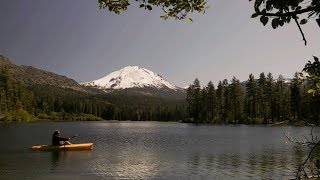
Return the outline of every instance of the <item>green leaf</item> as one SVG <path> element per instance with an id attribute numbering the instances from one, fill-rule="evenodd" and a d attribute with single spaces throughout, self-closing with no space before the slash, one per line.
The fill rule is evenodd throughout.
<path id="1" fill-rule="evenodd" d="M 147 7 L 147 9 L 151 11 L 152 9 L 153 8 L 149 5 L 145 6 Z"/>
<path id="2" fill-rule="evenodd" d="M 262 3 L 262 0 L 256 0 L 255 3 L 255 7 L 258 8 L 259 8 Z"/>
<path id="3" fill-rule="evenodd" d="M 306 92 L 311 93 L 315 93 L 315 90 L 314 89 L 310 89 Z"/>
<path id="4" fill-rule="evenodd" d="M 192 18 L 188 18 L 189 22 L 193 22 L 193 19 Z"/>
<path id="5" fill-rule="evenodd" d="M 254 18 L 260 15 L 257 13 L 253 13 L 255 14 L 252 14 L 251 18 Z"/>
<path id="6" fill-rule="evenodd" d="M 319 27 L 320 27 L 320 18 L 319 18 L 315 20 L 317 21 L 315 22 L 317 22 Z"/>
<path id="7" fill-rule="evenodd" d="M 309 21 L 306 19 L 302 19 L 300 22 L 301 25 L 305 24 Z"/>
<path id="8" fill-rule="evenodd" d="M 274 29 L 276 29 L 279 25 L 279 20 L 280 19 L 277 18 L 273 19 L 271 24 Z"/>
<path id="9" fill-rule="evenodd" d="M 260 22 L 265 26 L 268 22 L 269 18 L 265 16 L 261 16 L 260 18 Z"/>
<path id="10" fill-rule="evenodd" d="M 284 20 L 279 20 L 279 25 L 282 26 L 284 25 Z"/>
<path id="11" fill-rule="evenodd" d="M 290 23 L 291 19 L 291 15 L 290 17 L 287 17 L 287 21 L 285 22 Z"/>

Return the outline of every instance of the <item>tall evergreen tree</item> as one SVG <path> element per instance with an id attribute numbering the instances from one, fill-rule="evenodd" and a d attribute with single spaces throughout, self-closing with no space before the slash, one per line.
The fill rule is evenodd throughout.
<path id="1" fill-rule="evenodd" d="M 266 124 L 267 122 L 267 94 L 266 78 L 264 73 L 260 73 L 260 75 L 258 81 L 258 94 L 257 92 L 258 98 L 258 116 L 261 118 L 263 118 L 263 123 Z"/>
<path id="2" fill-rule="evenodd" d="M 299 74 L 297 72 L 294 74 L 294 78 L 292 79 L 292 83 L 290 87 L 291 97 L 290 96 L 291 104 L 292 114 L 294 117 L 295 118 L 301 118 L 301 84 L 299 77 Z"/>
<path id="3" fill-rule="evenodd" d="M 231 98 L 232 98 L 230 93 L 231 93 L 229 84 L 227 79 L 224 79 L 222 83 L 224 90 L 223 98 L 224 100 L 224 105 L 222 115 L 223 113 L 223 119 L 222 121 L 227 124 L 228 123 L 231 121 L 232 117 L 232 111 L 231 113 L 232 107 L 232 103 L 231 105 L 232 101 Z"/>
<path id="4" fill-rule="evenodd" d="M 267 109 L 267 117 L 269 120 L 270 118 L 273 123 L 274 121 L 275 111 L 274 107 L 275 108 L 274 96 L 275 90 L 275 83 L 273 77 L 271 73 L 268 73 L 266 81 L 266 87 Z"/>
<path id="5" fill-rule="evenodd" d="M 208 103 L 207 88 L 205 87 L 203 87 L 200 92 L 200 112 L 199 123 L 203 123 L 206 122 L 207 124 L 208 120 Z"/>
<path id="6" fill-rule="evenodd" d="M 276 83 L 275 94 L 275 101 L 274 99 L 275 105 L 275 110 L 276 108 L 275 116 L 278 122 L 279 121 L 287 120 L 288 116 L 288 112 L 290 112 L 290 106 L 287 99 L 288 98 L 287 91 L 286 93 L 285 81 L 282 75 L 279 75 L 279 76 Z"/>
<path id="7" fill-rule="evenodd" d="M 192 118 L 191 122 L 198 123 L 199 123 L 201 107 L 201 93 L 200 82 L 197 78 L 193 81 L 195 82 L 191 85 L 190 86 L 187 91 L 187 97 L 188 107 L 190 115 Z"/>
<path id="8" fill-rule="evenodd" d="M 212 122 L 217 116 L 217 112 L 218 104 L 216 92 L 215 88 L 212 82 L 210 81 L 207 86 L 206 88 L 207 96 L 207 104 L 208 118 L 209 122 Z"/>
<path id="9" fill-rule="evenodd" d="M 233 121 L 236 125 L 238 123 L 242 123 L 243 109 L 243 107 L 244 93 L 241 87 L 240 81 L 234 77 L 233 78 L 231 82 L 230 89 L 230 94 L 231 98 L 230 98 L 232 106 L 232 109 L 231 109 L 233 116 Z"/>
<path id="10" fill-rule="evenodd" d="M 222 82 L 223 81 L 219 81 L 217 88 L 216 94 L 217 96 L 218 108 L 217 108 L 218 110 L 219 120 L 225 123 L 225 116 L 224 111 L 225 103 L 224 94 L 225 88 Z"/>
<path id="11" fill-rule="evenodd" d="M 245 110 L 247 114 L 248 118 L 249 116 L 250 122 L 248 123 L 255 123 L 255 120 L 257 116 L 257 88 L 256 81 L 253 74 L 251 74 L 250 73 L 249 78 L 246 84 L 246 89 L 245 106 Z"/>

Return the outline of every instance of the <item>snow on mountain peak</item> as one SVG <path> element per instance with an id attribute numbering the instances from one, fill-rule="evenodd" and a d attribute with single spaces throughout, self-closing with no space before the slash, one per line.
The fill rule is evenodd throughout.
<path id="1" fill-rule="evenodd" d="M 141 87 L 165 88 L 174 89 L 172 90 L 176 90 L 179 88 L 165 80 L 159 75 L 147 69 L 139 67 L 140 66 L 128 66 L 116 71 L 115 71 L 104 77 L 100 78 L 100 79 L 88 82 L 82 84 L 86 86 L 94 86 L 99 88 L 100 89 L 123 89 Z"/>

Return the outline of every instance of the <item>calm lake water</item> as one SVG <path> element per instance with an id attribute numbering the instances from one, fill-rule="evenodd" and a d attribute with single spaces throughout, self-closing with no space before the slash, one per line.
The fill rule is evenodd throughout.
<path id="1" fill-rule="evenodd" d="M 293 176 L 297 165 L 306 156 L 307 148 L 294 145 L 286 140 L 283 131 L 289 131 L 293 136 L 303 139 L 303 135 L 310 135 L 310 129 L 306 127 L 288 127 L 248 126 L 244 125 L 234 126 L 220 126 L 202 125 L 198 126 L 189 124 L 152 122 L 117 122 L 113 123 L 105 122 L 39 122 L 24 124 L 0 124 L 0 179 L 128 179 L 264 179 L 287 179 Z M 94 142 L 94 151 L 41 152 L 28 149 L 33 145 L 50 144 L 52 131 L 59 129 L 64 137 L 80 133 L 72 142 L 77 143 Z M 315 131 L 319 137 L 320 129 L 316 127 Z"/>

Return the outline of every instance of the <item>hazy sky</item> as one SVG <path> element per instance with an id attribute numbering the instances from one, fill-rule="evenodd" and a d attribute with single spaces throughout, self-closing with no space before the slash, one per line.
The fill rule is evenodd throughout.
<path id="1" fill-rule="evenodd" d="M 203 15 L 193 15 L 194 22 L 169 20 L 163 20 L 159 17 L 162 12 L 158 10 L 149 12 L 138 8 L 139 4 L 132 0 L 128 11 L 124 12 L 120 15 L 115 15 L 105 10 L 98 10 L 97 0 L 0 0 L 0 53 L 10 57 L 14 63 L 21 65 L 29 65 L 70 77 L 79 82 L 83 82 L 97 79 L 125 66 L 134 65 L 144 67 L 161 75 L 169 81 L 179 86 L 185 86 L 191 83 L 197 76 L 202 84 L 207 84 L 211 79 L 216 85 L 218 81 L 226 78 L 230 80 L 234 76 L 242 81 L 247 79 L 252 72 L 257 78 L 261 72 L 272 72 L 275 78 L 281 73 L 286 77 L 292 77 L 295 72 L 301 70 L 307 61 L 312 59 L 312 55 L 320 56 L 320 29 L 313 21 L 302 27 L 308 40 L 308 45 L 304 46 L 299 30 L 294 23 L 274 31 L 270 25 L 265 27 L 256 19 L 249 18 L 253 12 L 252 3 L 247 0 L 209 0 L 210 9 Z"/>

